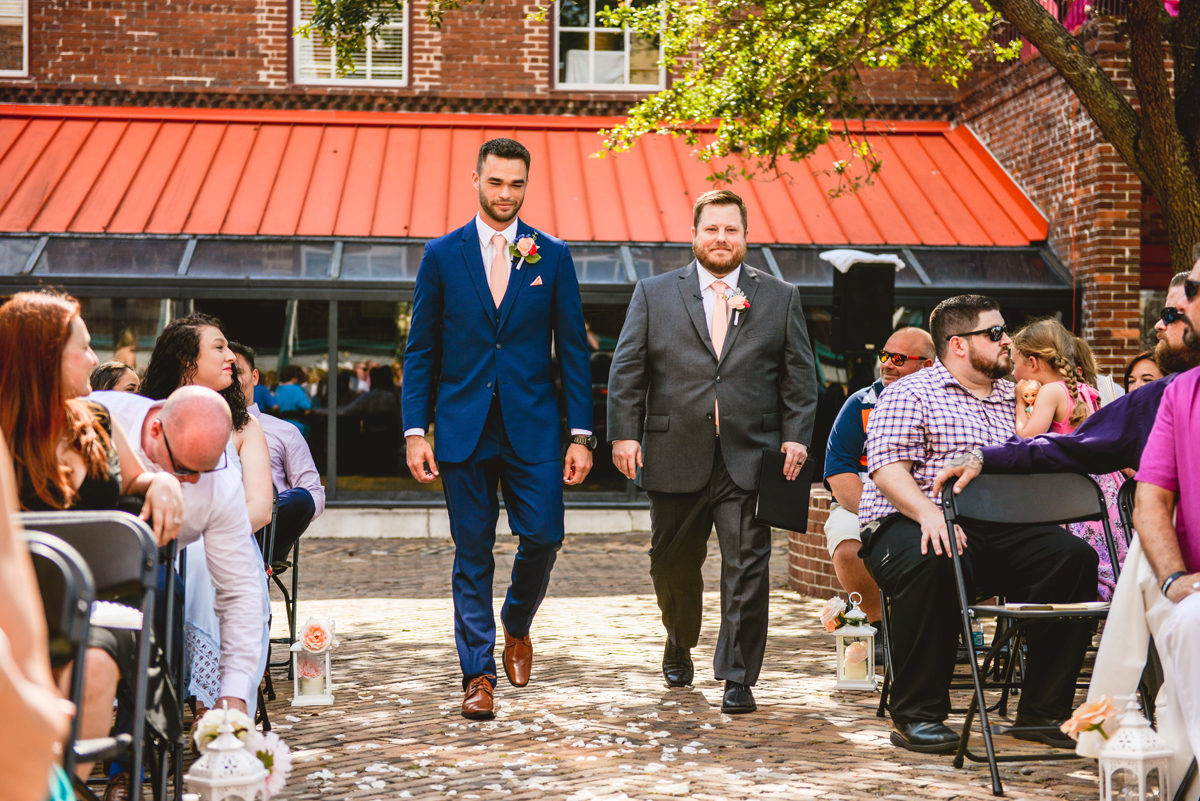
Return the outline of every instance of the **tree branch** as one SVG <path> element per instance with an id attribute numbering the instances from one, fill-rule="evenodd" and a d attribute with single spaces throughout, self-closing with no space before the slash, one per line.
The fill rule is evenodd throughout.
<path id="1" fill-rule="evenodd" d="M 1141 179 L 1150 183 L 1145 170 L 1139 163 L 1138 146 L 1142 125 L 1137 112 L 1094 58 L 1085 52 L 1076 39 L 1036 0 L 987 0 L 989 5 L 1011 22 L 1026 39 L 1031 42 L 1060 74 L 1075 93 L 1085 109 L 1107 139 Z"/>

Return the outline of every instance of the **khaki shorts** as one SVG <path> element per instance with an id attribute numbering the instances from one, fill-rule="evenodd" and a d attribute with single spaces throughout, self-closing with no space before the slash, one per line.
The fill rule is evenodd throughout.
<path id="1" fill-rule="evenodd" d="M 851 540 L 861 544 L 861 538 L 857 515 L 848 511 L 835 502 L 831 504 L 830 511 L 824 527 L 829 552 L 831 557 L 839 545 L 846 541 Z"/>

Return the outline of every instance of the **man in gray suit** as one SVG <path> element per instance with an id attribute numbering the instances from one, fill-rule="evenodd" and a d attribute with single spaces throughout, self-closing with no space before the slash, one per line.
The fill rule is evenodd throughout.
<path id="1" fill-rule="evenodd" d="M 714 521 L 722 554 L 721 595 L 722 618 L 714 660 L 715 678 L 726 681 L 722 711 L 743 714 L 757 709 L 751 689 L 761 671 L 768 623 L 770 529 L 753 518 L 764 447 L 786 453 L 783 473 L 791 481 L 799 474 L 812 433 L 817 392 L 813 355 L 797 288 L 742 263 L 746 253 L 746 208 L 739 196 L 725 189 L 703 194 L 694 205 L 693 250 L 696 260 L 682 269 L 638 282 L 612 362 L 609 385 L 608 428 L 615 466 L 645 489 L 651 503 L 652 541 L 650 570 L 667 635 L 662 671 L 669 687 L 691 685 L 694 673 L 690 652 L 699 639 L 703 585 L 701 571 Z"/>

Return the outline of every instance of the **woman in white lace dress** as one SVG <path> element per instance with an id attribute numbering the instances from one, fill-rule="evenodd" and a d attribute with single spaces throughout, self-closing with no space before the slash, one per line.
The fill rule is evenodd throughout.
<path id="1" fill-rule="evenodd" d="M 219 320 L 205 314 L 193 314 L 172 321 L 158 338 L 139 393 L 155 399 L 165 398 L 178 387 L 192 384 L 204 386 L 220 393 L 230 405 L 234 428 L 227 450 L 230 468 L 240 470 L 246 492 L 247 510 L 253 532 L 270 523 L 273 500 L 269 455 L 265 436 L 258 421 L 248 413 L 237 376 L 236 360 Z M 188 547 L 185 605 L 185 660 L 188 667 L 188 694 L 196 699 L 197 717 L 216 703 L 219 690 L 220 633 L 214 607 L 215 594 L 201 540 Z M 261 670 L 265 670 L 269 646 L 269 629 L 265 629 Z M 257 547 L 247 550 L 247 558 L 256 558 Z"/>

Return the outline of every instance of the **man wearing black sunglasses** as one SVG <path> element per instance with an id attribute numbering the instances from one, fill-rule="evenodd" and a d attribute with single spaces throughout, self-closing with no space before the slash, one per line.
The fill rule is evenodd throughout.
<path id="1" fill-rule="evenodd" d="M 824 526 L 827 545 L 839 583 L 847 593 L 856 592 L 863 598 L 860 607 L 874 626 L 881 616 L 878 588 L 858 554 L 861 544 L 858 522 L 859 503 L 865 484 L 870 481 L 866 474 L 866 430 L 870 414 L 883 390 L 899 379 L 933 365 L 935 357 L 934 343 L 928 332 L 919 328 L 907 326 L 894 332 L 880 351 L 881 375 L 873 384 L 850 395 L 835 420 L 827 442 L 824 479 L 835 500 Z M 877 652 L 876 664 L 882 664 L 882 636 L 876 639 Z"/>
<path id="2" fill-rule="evenodd" d="M 1155 351 L 1155 360 L 1167 375 L 1117 399 L 1092 414 L 1071 434 L 1046 434 L 1031 438 L 1013 437 L 1003 443 L 958 454 L 938 473 L 932 490 L 937 494 L 948 479 L 957 476 L 956 491 L 960 491 L 982 472 L 999 473 L 1078 472 L 1097 474 L 1138 467 L 1143 449 L 1152 429 L 1164 392 L 1180 373 L 1200 365 L 1200 342 L 1196 338 L 1186 312 L 1188 307 L 1184 287 L 1188 273 L 1178 273 L 1170 283 L 1164 313 L 1155 325 L 1158 341 Z"/>
<path id="3" fill-rule="evenodd" d="M 868 468 L 875 483 L 864 488 L 859 511 L 863 543 L 860 553 L 890 600 L 893 745 L 921 753 L 952 753 L 959 736 L 944 724 L 950 710 L 949 688 L 961 625 L 949 548 L 958 548 L 969 594 L 985 587 L 1014 600 L 1049 603 L 1094 600 L 1098 558 L 1094 549 L 1059 526 L 1040 526 L 1010 529 L 973 525 L 949 533 L 932 484 L 939 469 L 960 452 L 1005 441 L 1015 432 L 1014 386 L 1003 378 L 1011 371 L 1010 342 L 998 304 L 985 296 L 967 295 L 944 300 L 929 317 L 938 362 L 886 389 L 872 414 L 868 431 Z M 1085 626 L 1066 627 L 1053 631 L 1029 629 L 1024 689 L 1017 709 L 1017 726 L 1056 726 L 1071 713 L 1075 682 L 1091 633 Z M 1037 739 L 1061 747 L 1074 746 L 1069 737 L 1038 733 Z"/>

